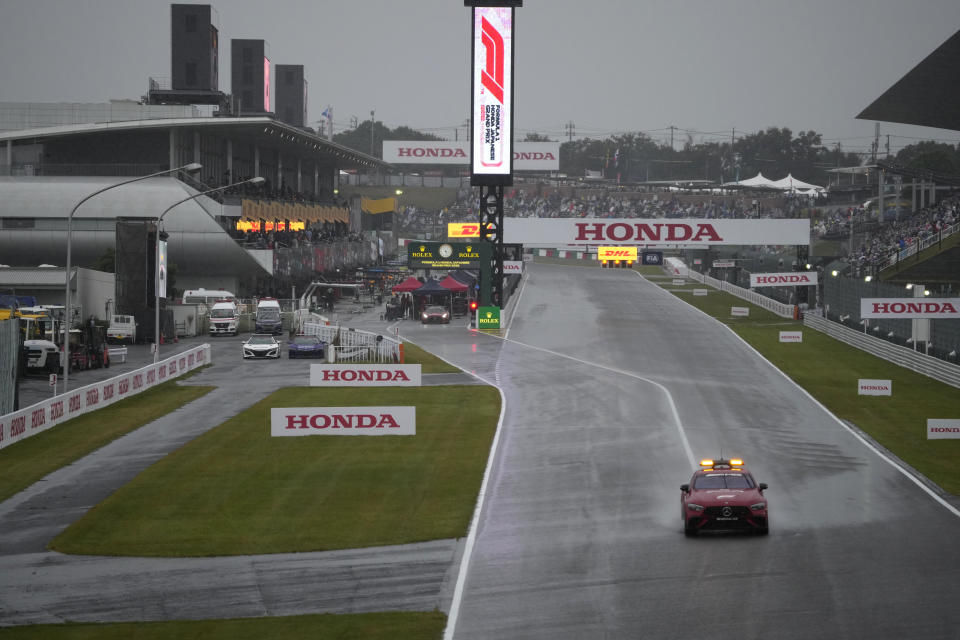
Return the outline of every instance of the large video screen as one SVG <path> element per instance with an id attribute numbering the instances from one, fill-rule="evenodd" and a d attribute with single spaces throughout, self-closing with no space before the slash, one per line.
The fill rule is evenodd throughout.
<path id="1" fill-rule="evenodd" d="M 512 185 L 512 119 L 513 23 L 514 9 L 510 7 L 473 7 L 472 113 L 471 154 L 472 183 L 476 185 Z"/>

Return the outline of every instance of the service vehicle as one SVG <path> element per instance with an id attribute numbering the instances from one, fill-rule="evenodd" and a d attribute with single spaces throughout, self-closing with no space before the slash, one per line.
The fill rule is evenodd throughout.
<path id="1" fill-rule="evenodd" d="M 450 323 L 450 313 L 448 309 L 442 306 L 427 306 L 421 313 L 421 318 L 422 324 L 437 323 Z"/>
<path id="2" fill-rule="evenodd" d="M 183 304 L 191 304 L 203 307 L 201 311 L 206 312 L 214 306 L 218 302 L 224 300 L 232 300 L 236 304 L 236 298 L 233 293 L 222 289 L 207 289 L 202 288 L 194 290 L 185 290 L 182 297 Z"/>
<path id="3" fill-rule="evenodd" d="M 273 298 L 262 298 L 257 304 L 254 333 L 279 335 L 283 332 L 282 323 L 282 319 L 279 302 Z"/>
<path id="4" fill-rule="evenodd" d="M 234 299 L 223 299 L 215 302 L 209 313 L 209 330 L 211 336 L 220 335 L 237 335 L 240 315 L 239 309 Z"/>
<path id="5" fill-rule="evenodd" d="M 255 334 L 242 344 L 243 359 L 258 358 L 269 358 L 280 359 L 280 345 L 272 334 Z"/>
<path id="6" fill-rule="evenodd" d="M 324 358 L 326 343 L 316 336 L 312 335 L 297 335 L 288 343 L 288 356 L 290 359 L 299 358 Z"/>
<path id="7" fill-rule="evenodd" d="M 684 533 L 691 537 L 702 531 L 751 531 L 765 536 L 769 530 L 768 504 L 763 492 L 767 489 L 766 483 L 757 483 L 752 474 L 746 469 L 742 459 L 731 458 L 727 459 L 705 459 L 700 462 L 700 468 L 695 471 L 689 484 L 681 484 L 681 511 Z"/>
<path id="8" fill-rule="evenodd" d="M 136 340 L 136 324 L 134 316 L 121 314 L 113 314 L 111 318 L 106 334 L 107 342 L 127 342 L 134 343 Z"/>
<path id="9" fill-rule="evenodd" d="M 27 356 L 27 368 L 28 372 L 42 371 L 48 373 L 62 372 L 62 356 L 60 346 L 62 339 L 60 324 L 42 307 L 19 307 L 14 314 L 19 319 L 20 329 L 24 339 L 23 343 Z"/>

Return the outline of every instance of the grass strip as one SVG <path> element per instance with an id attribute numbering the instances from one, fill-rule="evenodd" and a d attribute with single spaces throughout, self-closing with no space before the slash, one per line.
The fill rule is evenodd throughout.
<path id="1" fill-rule="evenodd" d="M 211 391 L 214 387 L 202 386 L 180 386 L 177 380 L 172 380 L 98 410 L 74 418 L 0 450 L 0 501 L 6 500 L 56 470 L 77 460 L 114 440 L 179 408 Z"/>
<path id="2" fill-rule="evenodd" d="M 500 412 L 500 396 L 493 387 L 467 385 L 436 387 L 384 387 L 363 389 L 306 387 L 282 389 L 151 466 L 55 538 L 50 547 L 64 553 L 133 556 L 204 556 L 312 551 L 401 544 L 465 536 Z M 312 406 L 416 406 L 417 434 L 413 436 L 347 436 L 271 437 L 269 408 Z"/>
<path id="3" fill-rule="evenodd" d="M 264 638 L 280 638 L 290 640 L 323 638 L 341 640 L 392 640 L 398 638 L 409 640 L 433 640 L 442 637 L 446 616 L 439 612 L 387 612 L 381 613 L 333 615 L 329 614 L 276 617 L 191 621 L 149 622 L 98 624 L 66 624 L 0 628 L 0 639 L 39 640 L 124 640 L 131 638 L 142 640 L 181 640 L 202 638 L 206 640 L 260 640 Z"/>
<path id="4" fill-rule="evenodd" d="M 804 327 L 802 322 L 783 318 L 727 293 L 710 288 L 707 296 L 693 296 L 691 289 L 705 287 L 698 283 L 681 287 L 654 281 L 678 297 L 727 325 L 743 339 L 841 419 L 851 422 L 881 445 L 952 495 L 960 495 L 960 440 L 928 440 L 926 436 L 927 418 L 945 418 L 960 419 L 960 390 L 856 348 L 813 329 Z M 860 396 L 856 385 L 859 379 L 890 379 L 893 396 Z M 803 343 L 779 343 L 779 331 L 803 331 Z M 749 307 L 749 317 L 730 317 L 731 306 Z"/>
<path id="5" fill-rule="evenodd" d="M 417 363 L 421 364 L 421 374 L 440 373 L 461 373 L 460 369 L 446 362 L 409 341 L 403 342 L 404 350 L 404 359 L 406 364 L 413 364 Z"/>

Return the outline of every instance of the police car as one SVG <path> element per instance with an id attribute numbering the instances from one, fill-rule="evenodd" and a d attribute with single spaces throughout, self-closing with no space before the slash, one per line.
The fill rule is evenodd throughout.
<path id="1" fill-rule="evenodd" d="M 749 531 L 764 535 L 769 532 L 768 504 L 763 492 L 767 489 L 766 483 L 758 483 L 745 467 L 743 460 L 733 458 L 716 460 L 708 459 L 701 460 L 699 469 L 695 471 L 689 484 L 681 484 L 681 511 L 684 533 L 690 537 L 702 531 Z"/>

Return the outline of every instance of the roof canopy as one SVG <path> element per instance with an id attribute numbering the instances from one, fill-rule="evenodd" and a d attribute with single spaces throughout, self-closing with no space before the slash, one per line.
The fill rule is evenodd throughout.
<path id="1" fill-rule="evenodd" d="M 415 277 L 411 276 L 402 282 L 392 287 L 392 291 L 395 293 L 403 293 L 415 291 L 423 285 L 423 283 Z"/>
<path id="2" fill-rule="evenodd" d="M 426 281 L 421 287 L 414 291 L 415 295 L 446 294 L 450 294 L 451 290 L 443 287 L 435 280 L 431 278 Z"/>
<path id="3" fill-rule="evenodd" d="M 444 279 L 439 282 L 439 285 L 453 292 L 464 292 L 470 289 L 468 285 L 461 282 L 450 275 L 447 275 Z"/>

